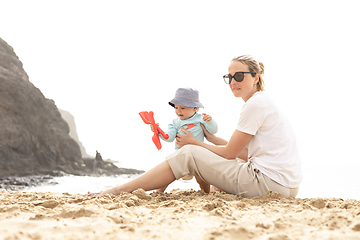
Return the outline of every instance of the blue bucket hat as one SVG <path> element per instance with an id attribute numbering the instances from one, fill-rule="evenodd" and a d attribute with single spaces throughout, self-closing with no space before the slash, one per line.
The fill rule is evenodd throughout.
<path id="1" fill-rule="evenodd" d="M 200 103 L 199 98 L 199 94 L 197 90 L 190 88 L 181 88 L 177 89 L 175 96 L 169 103 L 173 108 L 176 105 L 188 107 L 197 107 L 204 108 L 204 106 Z"/>

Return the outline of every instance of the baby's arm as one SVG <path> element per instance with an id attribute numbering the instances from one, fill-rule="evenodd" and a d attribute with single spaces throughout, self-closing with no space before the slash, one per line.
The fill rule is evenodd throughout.
<path id="1" fill-rule="evenodd" d="M 175 137 L 172 137 L 177 134 L 171 134 L 172 131 L 170 129 L 171 129 L 170 125 L 172 124 L 169 124 L 169 129 L 169 133 L 167 133 L 169 137 L 168 139 L 165 139 L 160 132 L 158 132 L 158 136 L 163 140 L 168 142 L 172 142 L 173 141 Z M 151 131 L 154 132 L 154 129 L 152 125 L 150 125 Z M 159 123 L 156 123 L 157 128 L 159 128 Z"/>
<path id="2" fill-rule="evenodd" d="M 163 140 L 167 142 L 173 142 L 176 137 L 177 132 L 176 127 L 176 125 L 173 121 L 173 123 L 168 125 L 168 130 L 166 134 L 168 134 L 169 138 L 168 139 L 162 138 L 164 137 L 160 134 L 159 133 L 159 137 Z"/>

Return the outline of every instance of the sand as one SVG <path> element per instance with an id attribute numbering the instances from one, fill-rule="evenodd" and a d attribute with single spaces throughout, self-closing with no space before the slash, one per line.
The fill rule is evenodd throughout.
<path id="1" fill-rule="evenodd" d="M 324 198 L 304 199 L 295 198 L 289 199 L 282 198 L 279 194 L 269 192 L 259 197 L 253 198 L 245 198 L 223 193 L 216 193 L 206 194 L 202 191 L 186 190 L 174 190 L 169 193 L 148 193 L 141 189 L 131 193 L 124 193 L 119 196 L 108 195 L 93 197 L 79 194 L 0 191 L 0 239 L 87 239 L 182 239 L 270 239 L 275 240 L 286 239 L 360 239 L 360 202 L 356 200 L 328 199 Z"/>

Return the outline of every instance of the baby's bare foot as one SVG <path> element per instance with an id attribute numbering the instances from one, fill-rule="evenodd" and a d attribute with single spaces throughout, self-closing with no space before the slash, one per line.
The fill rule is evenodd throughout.
<path id="1" fill-rule="evenodd" d="M 210 189 L 210 192 L 221 192 L 221 189 L 218 188 L 212 185 Z"/>

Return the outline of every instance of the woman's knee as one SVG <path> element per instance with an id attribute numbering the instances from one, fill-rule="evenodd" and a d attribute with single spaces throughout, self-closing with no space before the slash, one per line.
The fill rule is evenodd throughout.
<path id="1" fill-rule="evenodd" d="M 175 152 L 178 157 L 179 156 L 184 156 L 177 159 L 181 160 L 180 159 L 185 161 L 189 161 L 191 159 L 193 160 L 195 158 L 198 147 L 194 145 L 188 145 L 184 146 Z"/>
<path id="2" fill-rule="evenodd" d="M 202 147 L 194 145 L 185 145 L 187 146 L 183 146 L 180 150 L 177 151 L 184 151 L 182 152 L 188 155 L 192 157 L 190 158 L 197 159 L 203 159 L 206 154 L 210 152 L 210 151 Z"/>
<path id="3" fill-rule="evenodd" d="M 197 147 L 198 149 L 198 146 L 192 145 L 186 145 L 182 147 L 177 151 L 187 152 L 188 153 L 192 153 Z"/>
<path id="4" fill-rule="evenodd" d="M 177 161 L 181 160 L 185 160 L 189 155 L 192 155 L 191 145 L 188 145 L 184 146 L 178 150 L 171 154 L 166 157 L 167 160 L 172 159 L 177 159 Z"/>

